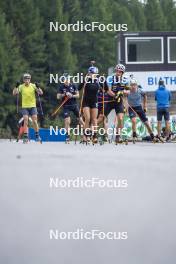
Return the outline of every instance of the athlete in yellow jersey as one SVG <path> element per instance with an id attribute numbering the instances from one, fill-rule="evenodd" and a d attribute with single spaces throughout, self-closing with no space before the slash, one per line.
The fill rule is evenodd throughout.
<path id="1" fill-rule="evenodd" d="M 43 91 L 35 85 L 36 84 L 31 83 L 31 75 L 27 73 L 26 72 L 23 76 L 23 84 L 19 85 L 19 87 L 13 89 L 13 95 L 16 95 L 21 94 L 22 102 L 22 107 L 21 112 L 23 116 L 24 122 L 24 142 L 27 142 L 28 140 L 28 122 L 29 116 L 31 116 L 33 124 L 36 134 L 36 141 L 38 141 L 40 140 L 39 133 L 39 129 L 37 119 L 36 97 L 36 93 L 38 93 L 38 95 L 43 95 Z"/>

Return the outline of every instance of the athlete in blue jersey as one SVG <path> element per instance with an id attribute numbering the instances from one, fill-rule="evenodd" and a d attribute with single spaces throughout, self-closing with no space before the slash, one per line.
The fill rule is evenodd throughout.
<path id="1" fill-rule="evenodd" d="M 69 81 L 69 78 L 66 78 L 65 82 L 60 85 L 58 89 L 57 98 L 62 100 L 62 102 L 67 98 L 69 99 L 64 103 L 63 107 L 63 111 L 65 127 L 66 131 L 68 132 L 71 122 L 70 113 L 73 112 L 77 119 L 77 123 L 79 123 L 79 110 L 78 105 L 76 99 L 79 98 L 79 93 L 77 88 L 74 84 Z M 67 140 L 69 140 L 69 136 L 68 134 Z"/>
<path id="2" fill-rule="evenodd" d="M 117 117 L 117 122 L 116 141 L 117 143 L 122 141 L 121 136 L 121 131 L 123 127 L 124 109 L 123 96 L 128 92 L 126 92 L 129 88 L 128 80 L 127 77 L 124 76 L 125 70 L 125 66 L 122 64 L 117 64 L 115 68 L 115 75 L 111 76 L 109 76 L 107 80 L 109 88 L 108 91 L 108 93 L 112 102 L 108 103 L 105 112 L 105 116 L 107 117 L 111 111 L 112 110 L 114 109 L 116 113 Z"/>
<path id="3" fill-rule="evenodd" d="M 156 139 L 152 131 L 152 129 L 148 121 L 148 119 L 146 115 L 147 109 L 147 98 L 146 93 L 139 88 L 136 80 L 134 79 L 133 78 L 130 82 L 130 93 L 127 95 L 128 109 L 129 116 L 132 122 L 133 140 L 136 140 L 137 138 L 136 127 L 136 117 L 138 116 L 143 123 L 147 129 L 147 130 L 150 135 L 152 141 L 156 141 Z"/>

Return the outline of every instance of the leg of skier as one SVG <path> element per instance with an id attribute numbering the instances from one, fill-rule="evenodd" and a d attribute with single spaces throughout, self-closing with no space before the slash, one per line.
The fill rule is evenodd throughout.
<path id="1" fill-rule="evenodd" d="M 41 139 L 39 133 L 39 128 L 37 118 L 37 114 L 34 114 L 31 116 L 32 120 L 33 127 L 35 131 L 36 140 L 37 142 L 41 142 Z"/>
<path id="2" fill-rule="evenodd" d="M 88 107 L 83 107 L 83 114 L 85 119 L 85 123 L 84 127 L 85 133 L 83 138 L 83 142 L 84 141 L 88 143 L 90 143 L 90 108 Z"/>
<path id="3" fill-rule="evenodd" d="M 90 110 L 91 123 L 94 131 L 94 128 L 96 131 L 97 127 L 97 120 L 98 110 L 97 108 L 93 108 L 91 109 Z M 93 130 L 93 143 L 95 143 L 95 145 L 98 141 L 97 136 L 97 132 L 94 132 Z"/>
<path id="4" fill-rule="evenodd" d="M 28 141 L 28 119 L 29 119 L 28 115 L 23 115 L 24 123 L 24 132 L 23 139 L 23 143 L 27 143 Z"/>
<path id="5" fill-rule="evenodd" d="M 122 137 L 121 133 L 122 135 L 123 124 L 124 114 L 122 113 L 118 113 L 117 116 L 117 128 L 116 135 L 117 133 L 116 138 L 116 143 L 122 143 L 123 141 L 121 135 Z"/>

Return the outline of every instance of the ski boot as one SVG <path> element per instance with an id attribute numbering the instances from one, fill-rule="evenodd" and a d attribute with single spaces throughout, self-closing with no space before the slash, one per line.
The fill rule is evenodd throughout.
<path id="1" fill-rule="evenodd" d="M 105 144 L 104 143 L 102 136 L 99 136 L 98 139 L 98 143 L 101 145 Z"/>
<path id="2" fill-rule="evenodd" d="M 108 136 L 109 135 L 105 134 L 103 136 L 103 140 L 106 144 L 108 141 Z"/>
<path id="3" fill-rule="evenodd" d="M 133 144 L 135 144 L 137 140 L 137 136 L 136 132 L 133 132 L 133 135 L 132 140 Z"/>
<path id="4" fill-rule="evenodd" d="M 28 135 L 25 133 L 23 137 L 23 144 L 27 144 L 29 142 Z"/>
<path id="5" fill-rule="evenodd" d="M 160 142 L 158 138 L 155 136 L 154 136 L 153 132 L 151 135 L 150 133 L 151 141 L 154 143 L 159 143 Z"/>
<path id="6" fill-rule="evenodd" d="M 86 143 L 85 141 L 86 145 L 90 145 L 91 141 L 91 138 L 88 136 L 86 136 Z"/>
<path id="7" fill-rule="evenodd" d="M 94 134 L 92 138 L 92 144 L 94 145 L 98 143 L 98 139 L 96 134 Z"/>
<path id="8" fill-rule="evenodd" d="M 65 142 L 67 144 L 71 143 L 70 142 L 70 136 L 67 135 Z"/>
<path id="9" fill-rule="evenodd" d="M 171 137 L 169 135 L 166 139 L 167 144 L 168 143 L 172 142 Z"/>
<path id="10" fill-rule="evenodd" d="M 84 142 L 85 143 L 87 144 L 85 145 L 90 145 L 91 141 L 91 131 L 92 130 L 88 129 L 84 132 L 84 140 L 83 138 Z"/>
<path id="11" fill-rule="evenodd" d="M 116 135 L 115 142 L 116 145 L 121 144 L 123 144 L 123 140 L 120 135 Z"/>
<path id="12" fill-rule="evenodd" d="M 128 145 L 128 139 L 126 137 L 124 140 L 125 145 Z"/>
<path id="13" fill-rule="evenodd" d="M 157 134 L 156 138 L 160 141 L 158 142 L 165 143 L 165 139 L 161 136 L 158 136 Z"/>

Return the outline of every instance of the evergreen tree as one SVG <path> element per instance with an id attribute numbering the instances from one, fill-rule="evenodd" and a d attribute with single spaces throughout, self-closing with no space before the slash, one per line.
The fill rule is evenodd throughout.
<path id="1" fill-rule="evenodd" d="M 17 41 L 11 28 L 7 22 L 6 24 L 5 16 L 0 9 L 1 16 L 0 17 L 0 30 L 1 34 L 0 35 L 0 127 L 7 127 L 7 123 L 12 129 L 14 126 L 13 118 L 10 123 L 9 116 L 13 115 L 15 108 L 14 98 L 12 96 L 12 89 L 21 74 L 23 67 L 27 67 L 26 66 L 25 62 L 21 56 Z"/>
<path id="2" fill-rule="evenodd" d="M 4 7 L 6 10 L 6 16 L 7 20 L 14 29 L 17 37 L 22 54 L 28 65 L 28 68 L 23 68 L 23 72 L 28 70 L 32 73 L 36 73 L 35 74 L 34 78 L 39 80 L 42 78 L 44 70 L 46 59 L 45 49 L 44 34 L 44 30 L 43 23 L 38 7 L 36 7 L 34 0 L 22 0 L 18 1 L 12 0 L 8 0 L 4 3 Z"/>
<path id="3" fill-rule="evenodd" d="M 140 31 L 146 31 L 146 18 L 144 14 L 144 6 L 137 0 L 130 0 L 128 3 L 128 7 L 134 20 L 135 20 L 135 24 L 137 25 L 137 30 Z"/>
<path id="4" fill-rule="evenodd" d="M 176 31 L 176 4 L 173 0 L 169 0 L 165 1 L 166 0 L 160 0 L 161 6 L 165 17 L 167 22 L 167 30 L 170 31 Z"/>
<path id="5" fill-rule="evenodd" d="M 145 12 L 147 23 L 147 30 L 152 31 L 165 31 L 166 29 L 166 19 L 162 11 L 161 6 L 159 0 L 148 0 L 146 5 L 145 8 Z"/>

